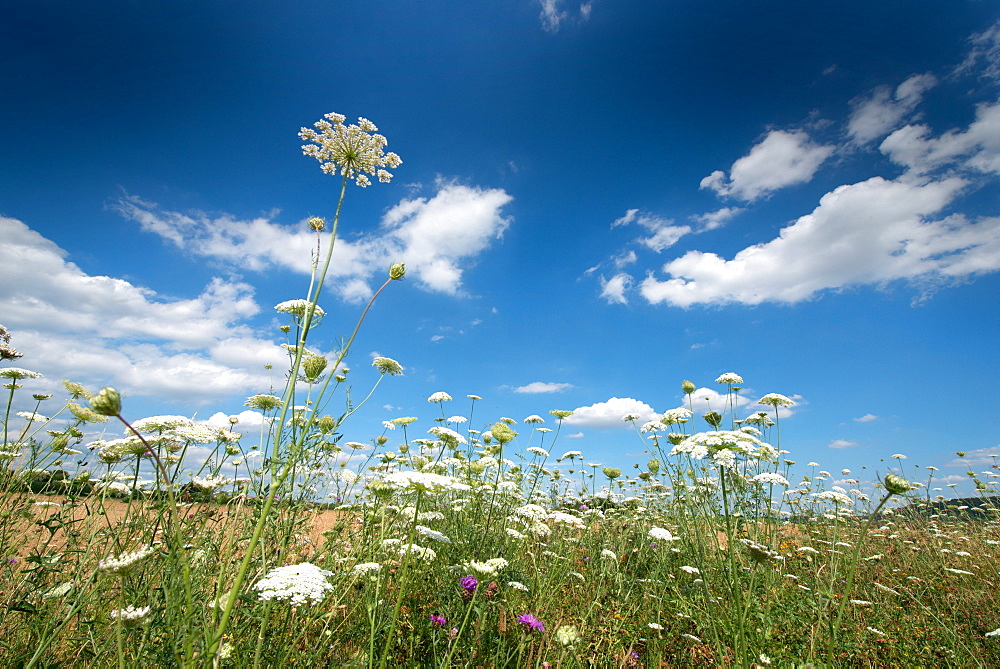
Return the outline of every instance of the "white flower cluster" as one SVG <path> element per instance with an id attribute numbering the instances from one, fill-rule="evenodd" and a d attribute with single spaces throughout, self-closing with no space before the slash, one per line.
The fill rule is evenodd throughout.
<path id="1" fill-rule="evenodd" d="M 160 433 L 169 430 L 193 425 L 194 421 L 184 416 L 174 415 L 166 415 L 164 416 L 153 416 L 140 419 L 133 422 L 132 426 L 136 431 L 144 433 Z M 126 429 L 126 436 L 132 433 Z"/>
<path id="2" fill-rule="evenodd" d="M 464 565 L 467 569 L 483 576 L 493 576 L 508 566 L 508 561 L 503 558 L 491 558 L 484 562 L 470 561 Z"/>
<path id="3" fill-rule="evenodd" d="M 405 472 L 394 472 L 385 477 L 385 481 L 397 487 L 419 492 L 440 493 L 451 491 L 471 490 L 471 487 L 460 482 L 455 478 L 443 475 L 426 472 L 403 471 Z"/>
<path id="4" fill-rule="evenodd" d="M 383 153 L 388 142 L 385 137 L 377 133 L 377 128 L 371 121 L 359 117 L 357 125 L 344 126 L 345 116 L 335 113 L 330 113 L 313 125 L 317 130 L 302 128 L 298 137 L 310 143 L 302 147 L 304 154 L 316 158 L 321 164 L 321 169 L 328 174 L 339 174 L 354 179 L 359 186 L 366 187 L 371 183 L 366 174 L 376 176 L 381 183 L 390 182 L 392 175 L 384 167 L 395 168 L 402 164 L 400 157 L 393 152 Z"/>
<path id="5" fill-rule="evenodd" d="M 777 457 L 777 451 L 771 446 L 762 442 L 752 435 L 740 430 L 734 431 L 711 431 L 698 433 L 687 438 L 672 448 L 670 455 L 688 454 L 695 459 L 702 459 L 711 454 L 717 454 L 721 451 L 732 451 L 733 457 L 737 454 L 760 459 L 770 460 Z M 722 456 L 723 461 L 728 461 L 728 454 Z"/>
<path id="6" fill-rule="evenodd" d="M 299 319 L 305 318 L 308 312 L 308 309 L 311 304 L 310 300 L 300 299 L 294 299 L 281 302 L 273 307 L 280 313 L 288 313 Z M 315 321 L 325 315 L 325 311 L 318 304 L 314 306 L 313 319 Z"/>
<path id="7" fill-rule="evenodd" d="M 679 538 L 674 537 L 670 531 L 666 529 L 657 527 L 653 527 L 648 531 L 648 536 L 653 539 L 659 541 L 674 541 Z"/>
<path id="8" fill-rule="evenodd" d="M 468 443 L 466 438 L 452 429 L 440 426 L 434 426 L 427 431 L 443 441 L 450 444 L 460 444 L 465 445 Z"/>
<path id="9" fill-rule="evenodd" d="M 374 562 L 367 562 L 365 563 L 360 563 L 354 566 L 351 573 L 355 576 L 360 576 L 373 575 L 379 573 L 382 568 L 381 564 Z"/>
<path id="10" fill-rule="evenodd" d="M 780 485 L 788 487 L 789 483 L 785 477 L 777 473 L 765 472 L 756 475 L 751 478 L 752 481 L 763 483 Z"/>
<path id="11" fill-rule="evenodd" d="M 126 627 L 132 627 L 146 621 L 151 611 L 151 607 L 138 607 L 128 606 L 128 607 L 111 611 L 109 615 L 114 620 L 119 620 Z"/>
<path id="12" fill-rule="evenodd" d="M 333 587 L 326 579 L 333 574 L 310 563 L 300 563 L 300 564 L 274 568 L 252 587 L 258 591 L 260 599 L 267 600 L 285 601 L 295 606 L 320 602 Z"/>
<path id="13" fill-rule="evenodd" d="M 201 490 L 211 491 L 226 485 L 231 482 L 227 477 L 221 476 L 210 476 L 204 477 L 192 476 L 190 484 L 194 487 Z"/>
<path id="14" fill-rule="evenodd" d="M 142 548 L 135 552 L 122 554 L 99 561 L 97 567 L 100 570 L 109 572 L 120 575 L 125 575 L 148 558 L 157 553 L 157 550 L 152 547 L 148 546 Z"/>
<path id="15" fill-rule="evenodd" d="M 853 506 L 854 502 L 847 494 L 840 492 L 831 490 L 816 493 L 812 493 L 814 498 L 832 501 L 835 505 L 842 506 Z"/>

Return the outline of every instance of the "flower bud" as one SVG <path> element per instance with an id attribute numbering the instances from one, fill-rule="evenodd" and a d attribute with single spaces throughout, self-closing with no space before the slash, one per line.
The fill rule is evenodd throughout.
<path id="1" fill-rule="evenodd" d="M 326 228 L 326 223 L 324 219 L 318 217 L 314 217 L 309 219 L 308 223 L 309 229 L 317 232 L 321 231 Z"/>
<path id="2" fill-rule="evenodd" d="M 318 355 L 310 355 L 302 362 L 304 375 L 307 381 L 312 382 L 316 381 L 328 365 L 328 361 L 325 357 Z"/>
<path id="3" fill-rule="evenodd" d="M 716 429 L 720 427 L 722 420 L 722 415 L 717 412 L 712 412 L 707 413 L 703 417 L 706 422 Z"/>
<path id="4" fill-rule="evenodd" d="M 682 381 L 682 389 L 685 394 L 689 395 L 693 393 L 696 389 L 696 385 L 692 382 L 688 380 Z"/>
<path id="5" fill-rule="evenodd" d="M 116 416 L 120 414 L 122 408 L 120 394 L 112 387 L 105 387 L 95 396 L 90 401 L 90 408 L 98 414 L 105 416 Z"/>
<path id="6" fill-rule="evenodd" d="M 620 477 L 622 473 L 620 469 L 611 467 L 604 467 L 602 470 L 603 474 L 608 478 L 612 480 Z"/>
<path id="7" fill-rule="evenodd" d="M 328 414 L 318 419 L 317 424 L 318 428 L 323 434 L 327 434 L 337 427 L 337 422 L 335 418 Z"/>
<path id="8" fill-rule="evenodd" d="M 658 473 L 660 469 L 660 463 L 657 458 L 653 458 L 648 461 L 647 466 L 648 470 L 654 475 Z"/>
<path id="9" fill-rule="evenodd" d="M 911 490 L 912 486 L 908 480 L 903 477 L 889 472 L 884 479 L 884 484 L 888 493 L 900 495 L 905 493 Z"/>
<path id="10" fill-rule="evenodd" d="M 406 269 L 404 263 L 395 263 L 390 266 L 389 271 L 389 276 L 391 280 L 401 280 L 404 278 Z"/>
<path id="11" fill-rule="evenodd" d="M 509 425 L 504 422 L 497 422 L 491 428 L 490 433 L 494 439 L 502 444 L 510 442 L 517 436 L 517 432 L 511 429 Z"/>

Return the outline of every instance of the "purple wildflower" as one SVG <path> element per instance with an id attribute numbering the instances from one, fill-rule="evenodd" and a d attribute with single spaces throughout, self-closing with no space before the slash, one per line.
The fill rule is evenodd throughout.
<path id="1" fill-rule="evenodd" d="M 430 621 L 433 626 L 443 627 L 448 623 L 445 617 L 435 614 L 429 616 Z"/>
<path id="2" fill-rule="evenodd" d="M 470 575 L 460 578 L 460 584 L 463 589 L 467 592 L 471 594 L 475 591 L 478 585 L 477 579 Z"/>
<path id="3" fill-rule="evenodd" d="M 527 613 L 523 613 L 516 617 L 517 621 L 524 624 L 530 630 L 544 631 L 544 625 L 538 618 L 531 614 Z"/>

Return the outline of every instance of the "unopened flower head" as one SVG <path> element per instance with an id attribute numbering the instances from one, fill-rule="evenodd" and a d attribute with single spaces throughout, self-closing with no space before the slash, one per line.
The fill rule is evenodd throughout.
<path id="1" fill-rule="evenodd" d="M 384 152 L 387 142 L 385 137 L 377 133 L 377 128 L 371 121 L 359 117 L 358 124 L 344 125 L 345 116 L 335 113 L 330 113 L 313 125 L 317 129 L 302 128 L 299 134 L 300 139 L 311 143 L 302 146 L 303 153 L 318 160 L 323 171 L 332 175 L 338 174 L 354 179 L 359 186 L 365 187 L 371 183 L 366 175 L 376 176 L 381 183 L 388 183 L 393 176 L 385 168 L 395 169 L 403 162 L 398 155 L 392 152 Z"/>
<path id="2" fill-rule="evenodd" d="M 564 419 L 572 416 L 574 412 L 569 410 L 550 410 L 549 413 L 558 419 Z"/>
<path id="3" fill-rule="evenodd" d="M 511 429 L 507 423 L 498 420 L 491 428 L 490 433 L 495 440 L 502 444 L 508 443 L 516 437 L 518 433 Z"/>
<path id="4" fill-rule="evenodd" d="M 274 568 L 253 586 L 261 599 L 271 601 L 285 601 L 296 607 L 311 603 L 316 604 L 323 600 L 327 593 L 333 590 L 333 586 L 326 579 L 334 574 L 309 563 L 300 564 Z"/>
<path id="5" fill-rule="evenodd" d="M 559 627 L 556 631 L 555 636 L 557 641 L 564 646 L 570 647 L 576 644 L 580 639 L 576 626 L 565 625 Z"/>
<path id="6" fill-rule="evenodd" d="M 912 489 L 913 486 L 903 477 L 889 472 L 884 479 L 884 483 L 886 490 L 892 494 L 900 495 L 905 493 Z"/>
<path id="7" fill-rule="evenodd" d="M 120 394 L 114 388 L 109 386 L 102 389 L 98 394 L 91 398 L 89 403 L 92 410 L 98 414 L 105 416 L 118 416 L 121 412 L 122 407 Z"/>

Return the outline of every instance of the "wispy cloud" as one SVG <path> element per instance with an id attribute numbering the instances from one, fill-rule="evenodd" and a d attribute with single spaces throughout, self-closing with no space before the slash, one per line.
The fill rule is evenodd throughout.
<path id="1" fill-rule="evenodd" d="M 625 295 L 626 291 L 630 288 L 633 282 L 633 277 L 626 273 L 619 273 L 606 280 L 603 276 L 600 277 L 601 289 L 600 296 L 610 303 L 626 304 L 629 301 Z"/>
<path id="2" fill-rule="evenodd" d="M 955 458 L 944 465 L 946 466 L 953 467 L 975 467 L 996 465 L 1000 465 L 1000 445 L 994 447 L 978 449 L 964 452 L 964 456 Z"/>
<path id="3" fill-rule="evenodd" d="M 852 419 L 856 422 L 868 422 L 876 420 L 879 418 L 878 416 L 870 413 L 863 416 Z"/>
<path id="4" fill-rule="evenodd" d="M 938 83 L 936 77 L 930 74 L 921 74 L 912 76 L 892 90 L 889 86 L 880 86 L 866 96 L 851 101 L 852 110 L 847 126 L 847 133 L 853 144 L 865 144 L 884 136 L 897 127 L 910 115 L 922 99 L 924 93 Z"/>
<path id="5" fill-rule="evenodd" d="M 553 33 L 558 32 L 563 23 L 568 20 L 580 22 L 585 22 L 589 20 L 593 9 L 593 0 L 579 4 L 577 14 L 571 15 L 569 11 L 562 9 L 564 0 L 537 0 L 541 7 L 540 17 L 542 22 L 543 30 Z"/>
<path id="6" fill-rule="evenodd" d="M 828 443 L 828 448 L 837 449 L 842 449 L 846 448 L 855 447 L 859 445 L 856 441 L 841 439 L 835 439 L 829 445 Z"/>
<path id="7" fill-rule="evenodd" d="M 574 387 L 569 383 L 543 382 L 533 382 L 526 385 L 513 388 L 515 393 L 528 394 L 557 393 Z"/>

